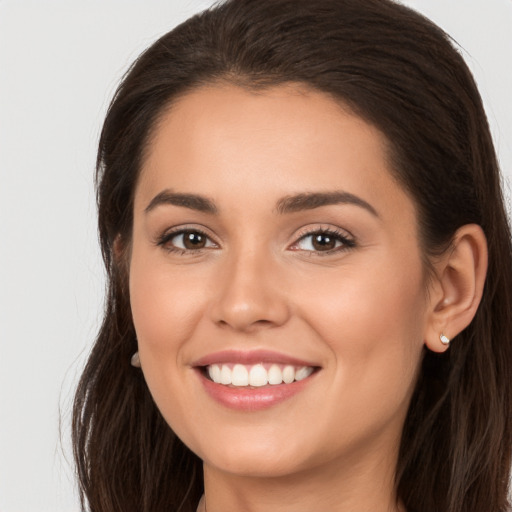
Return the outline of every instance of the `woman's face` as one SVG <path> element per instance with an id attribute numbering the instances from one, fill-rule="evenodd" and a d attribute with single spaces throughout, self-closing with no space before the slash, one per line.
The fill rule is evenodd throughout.
<path id="1" fill-rule="evenodd" d="M 352 114 L 324 94 L 289 85 L 253 93 L 233 86 L 215 85 L 194 90 L 172 105 L 157 127 L 147 153 L 136 190 L 130 266 L 130 297 L 144 375 L 158 408 L 177 435 L 212 468 L 241 475 L 278 476 L 311 469 L 394 460 L 405 415 L 417 375 L 427 321 L 427 298 L 413 202 L 391 176 L 384 137 L 373 127 Z"/>

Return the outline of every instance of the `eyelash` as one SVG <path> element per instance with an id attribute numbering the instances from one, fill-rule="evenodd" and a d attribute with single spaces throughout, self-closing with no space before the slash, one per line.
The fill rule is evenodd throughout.
<path id="1" fill-rule="evenodd" d="M 342 242 L 339 246 L 325 251 L 313 250 L 304 250 L 302 251 L 311 253 L 310 256 L 320 256 L 318 257 L 328 256 L 333 254 L 347 251 L 354 248 L 356 244 L 355 240 L 347 235 L 347 233 L 336 229 L 328 228 L 321 228 L 308 231 L 302 234 L 294 244 L 292 247 L 297 246 L 300 242 L 305 240 L 309 237 L 313 237 L 316 235 L 320 235 L 333 238 L 337 242 Z M 300 250 L 299 248 L 294 250 Z"/>
<path id="2" fill-rule="evenodd" d="M 156 245 L 163 247 L 166 251 L 178 254 L 179 255 L 184 255 L 199 254 L 203 252 L 206 248 L 193 249 L 185 249 L 178 247 L 174 245 L 168 245 L 175 237 L 189 233 L 200 235 L 206 239 L 211 241 L 211 237 L 200 229 L 196 228 L 177 228 L 177 229 L 166 232 L 159 237 L 156 242 Z"/>
<path id="3" fill-rule="evenodd" d="M 357 242 L 352 238 L 348 237 L 346 233 L 335 229 L 327 228 L 320 228 L 303 233 L 291 247 L 294 251 L 302 249 L 293 249 L 297 245 L 308 238 L 317 235 L 321 235 L 334 238 L 336 242 L 341 242 L 341 245 L 325 251 L 313 250 L 302 250 L 304 252 L 309 252 L 311 256 L 327 256 L 335 253 L 347 251 L 355 247 Z M 210 236 L 200 229 L 196 228 L 180 228 L 167 232 L 161 235 L 156 241 L 156 245 L 163 247 L 166 251 L 182 255 L 201 254 L 207 247 L 195 249 L 184 249 L 171 244 L 167 245 L 176 237 L 188 233 L 199 235 L 216 245 L 214 241 L 213 243 Z"/>

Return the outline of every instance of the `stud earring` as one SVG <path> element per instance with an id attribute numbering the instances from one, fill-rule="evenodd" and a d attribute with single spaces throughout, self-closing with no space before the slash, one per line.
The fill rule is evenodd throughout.
<path id="1" fill-rule="evenodd" d="M 450 342 L 450 340 L 447 336 L 442 333 L 440 336 L 440 340 L 443 345 L 448 346 L 449 346 Z"/>
<path id="2" fill-rule="evenodd" d="M 131 358 L 131 364 L 132 366 L 137 368 L 141 368 L 141 365 L 139 356 L 139 352 L 138 351 L 134 353 Z"/>

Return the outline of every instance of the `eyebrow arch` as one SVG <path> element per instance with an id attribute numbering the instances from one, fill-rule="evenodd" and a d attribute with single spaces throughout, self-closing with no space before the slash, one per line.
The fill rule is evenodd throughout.
<path id="1" fill-rule="evenodd" d="M 278 213 L 283 214 L 313 209 L 323 206 L 341 204 L 352 204 L 364 208 L 373 215 L 378 218 L 379 214 L 372 205 L 356 195 L 342 191 L 334 191 L 332 192 L 320 192 L 302 193 L 291 196 L 287 196 L 279 200 L 276 205 L 276 209 Z"/>
<path id="2" fill-rule="evenodd" d="M 177 193 L 170 190 L 166 189 L 155 196 L 144 210 L 146 214 L 161 205 L 172 205 L 179 206 L 206 213 L 213 214 L 217 214 L 218 212 L 217 208 L 212 200 L 200 195 L 185 193 Z"/>

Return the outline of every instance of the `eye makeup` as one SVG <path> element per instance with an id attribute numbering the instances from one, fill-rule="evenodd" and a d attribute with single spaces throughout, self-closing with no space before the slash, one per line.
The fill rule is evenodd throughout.
<path id="1" fill-rule="evenodd" d="M 156 245 L 161 247 L 167 251 L 181 255 L 194 254 L 198 254 L 204 250 L 215 249 L 219 247 L 204 230 L 194 227 L 188 227 L 178 227 L 165 232 L 156 239 Z"/>
<path id="2" fill-rule="evenodd" d="M 309 252 L 313 255 L 324 256 L 349 250 L 355 247 L 356 243 L 353 237 L 344 231 L 330 227 L 328 228 L 321 227 L 307 230 L 301 233 L 298 238 L 287 250 Z M 196 227 L 183 226 L 175 228 L 165 232 L 156 239 L 155 244 L 168 252 L 180 255 L 196 255 L 201 253 L 205 250 L 218 249 L 219 245 L 203 230 Z"/>
<path id="3" fill-rule="evenodd" d="M 307 251 L 319 256 L 327 256 L 354 248 L 356 245 L 354 238 L 345 231 L 331 227 L 327 228 L 322 227 L 306 231 L 307 232 L 301 234 L 298 240 L 289 248 L 290 250 Z"/>

